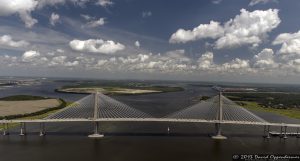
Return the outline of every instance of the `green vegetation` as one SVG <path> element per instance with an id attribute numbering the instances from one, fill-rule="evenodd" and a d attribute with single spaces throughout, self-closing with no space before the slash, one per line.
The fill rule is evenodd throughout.
<path id="1" fill-rule="evenodd" d="M 261 111 L 274 113 L 285 116 L 292 118 L 300 119 L 300 109 L 293 108 L 287 109 L 281 109 L 271 108 L 263 107 L 256 102 L 243 101 L 239 101 L 238 104 L 248 109 L 256 111 Z"/>
<path id="2" fill-rule="evenodd" d="M 38 96 L 24 95 L 13 95 L 15 96 L 11 96 L 0 98 L 0 101 L 19 101 L 34 100 L 38 100 L 49 99 L 51 98 Z"/>
<path id="3" fill-rule="evenodd" d="M 225 96 L 234 101 L 244 101 L 257 102 L 260 106 L 264 107 L 273 108 L 283 109 L 296 108 L 300 109 L 300 94 L 298 93 L 285 93 L 281 92 L 273 93 L 267 93 L 251 92 L 247 93 L 224 93 Z"/>

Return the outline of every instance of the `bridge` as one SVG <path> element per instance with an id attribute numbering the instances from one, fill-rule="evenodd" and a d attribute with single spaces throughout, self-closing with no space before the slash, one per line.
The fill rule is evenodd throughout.
<path id="1" fill-rule="evenodd" d="M 166 116 L 158 118 L 134 108 L 127 105 L 101 93 L 96 92 L 95 94 L 91 94 L 54 113 L 43 119 L 27 120 L 0 120 L 0 121 L 4 126 L 3 130 L 3 135 L 9 135 L 9 124 L 16 123 L 20 123 L 20 134 L 21 136 L 26 134 L 26 123 L 40 123 L 40 137 L 45 135 L 45 123 L 62 122 L 89 122 L 93 124 L 94 128 L 94 132 L 88 137 L 95 138 L 100 138 L 105 136 L 99 132 L 101 122 L 170 122 L 193 123 L 203 123 L 214 124 L 216 128 L 216 134 L 211 138 L 216 139 L 226 139 L 226 137 L 222 135 L 222 125 L 226 124 L 241 125 L 253 125 L 264 126 L 264 137 L 270 138 L 270 126 L 279 127 L 281 128 L 279 135 L 284 138 L 287 138 L 287 128 L 295 128 L 296 132 L 293 134 L 300 138 L 299 128 L 300 130 L 300 124 L 272 123 L 265 120 L 256 115 L 227 98 L 223 96 L 221 92 L 218 95 L 206 100 L 185 108 L 179 111 L 169 114 Z"/>

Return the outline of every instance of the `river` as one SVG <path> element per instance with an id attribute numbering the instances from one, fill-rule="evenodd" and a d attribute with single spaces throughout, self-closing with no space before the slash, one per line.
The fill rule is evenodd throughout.
<path id="1" fill-rule="evenodd" d="M 139 123 L 135 122 L 111 123 L 101 123 L 101 132 L 105 134 L 104 139 L 95 140 L 87 137 L 92 131 L 92 125 L 85 123 L 72 123 L 46 124 L 47 135 L 39 138 L 37 125 L 28 125 L 28 135 L 24 137 L 18 136 L 18 129 L 11 130 L 12 135 L 6 136 L 0 136 L 0 161 L 97 161 L 186 161 L 195 161 L 199 160 L 208 161 L 231 161 L 233 154 L 251 154 L 255 153 L 262 154 L 269 153 L 292 154 L 300 154 L 300 139 L 293 137 L 286 139 L 281 139 L 277 137 L 266 139 L 262 138 L 263 132 L 263 128 L 258 126 L 244 126 L 233 125 L 223 127 L 223 134 L 229 138 L 226 140 L 214 140 L 209 137 L 215 133 L 214 126 L 209 124 L 189 123 L 170 123 L 148 122 Z M 114 98 L 131 106 L 157 117 L 161 117 L 196 103 L 194 98 L 203 95 L 213 95 L 217 94 L 209 87 L 193 86 L 182 83 L 181 84 L 187 90 L 179 92 L 141 95 L 135 96 L 114 96 Z M 51 97 L 57 97 L 72 101 L 79 99 L 85 95 L 59 93 L 55 93 L 54 89 L 67 84 L 66 82 L 59 82 L 45 81 L 38 85 L 15 87 L 0 90 L 0 97 L 11 95 L 22 94 L 39 95 Z M 291 119 L 273 114 L 252 111 L 267 120 L 296 123 L 300 123 L 299 120 Z M 166 132 L 168 127 L 171 133 Z"/>

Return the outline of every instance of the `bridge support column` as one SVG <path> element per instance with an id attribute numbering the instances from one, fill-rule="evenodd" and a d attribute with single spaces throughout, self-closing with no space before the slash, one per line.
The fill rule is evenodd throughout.
<path id="1" fill-rule="evenodd" d="M 216 139 L 220 140 L 227 139 L 227 137 L 223 136 L 221 132 L 222 127 L 221 129 L 221 123 L 217 123 L 215 124 L 216 128 L 216 132 L 217 130 L 216 135 L 212 136 L 212 139 Z"/>
<path id="2" fill-rule="evenodd" d="M 287 136 L 287 126 L 284 126 L 284 133 L 283 138 L 285 139 L 289 138 Z"/>
<path id="3" fill-rule="evenodd" d="M 21 123 L 20 128 L 20 134 L 18 135 L 22 136 L 26 135 L 26 123 L 22 122 L 24 123 Z"/>
<path id="4" fill-rule="evenodd" d="M 104 137 L 104 135 L 99 133 L 99 123 L 100 122 L 96 121 L 94 123 L 94 134 L 89 135 L 88 137 L 93 138 L 100 138 Z"/>
<path id="5" fill-rule="evenodd" d="M 281 126 L 280 129 L 280 133 L 279 137 L 282 138 L 283 138 L 283 126 Z"/>
<path id="6" fill-rule="evenodd" d="M 45 134 L 45 123 L 40 123 L 40 129 L 39 136 L 44 136 Z"/>
<path id="7" fill-rule="evenodd" d="M 264 128 L 264 137 L 268 139 L 270 138 L 270 125 L 265 125 Z"/>
<path id="8" fill-rule="evenodd" d="M 215 124 L 216 128 L 216 132 L 217 131 L 215 136 L 212 136 L 213 139 L 219 139 L 219 140 L 223 139 L 227 139 L 227 137 L 223 136 L 221 133 L 221 123 L 223 120 L 223 107 L 222 109 L 223 105 L 222 96 L 222 91 L 219 91 L 219 105 L 218 118 L 217 118 L 219 121 L 220 122 Z"/>
<path id="9" fill-rule="evenodd" d="M 8 128 L 9 130 L 8 123 L 3 123 L 3 133 L 2 133 L 5 137 L 5 135 L 9 135 Z"/>
<path id="10" fill-rule="evenodd" d="M 299 138 L 300 138 L 299 129 L 299 127 L 297 127 L 296 137 Z"/>

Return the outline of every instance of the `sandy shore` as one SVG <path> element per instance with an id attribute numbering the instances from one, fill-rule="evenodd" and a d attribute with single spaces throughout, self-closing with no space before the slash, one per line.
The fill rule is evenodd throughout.
<path id="1" fill-rule="evenodd" d="M 5 116 L 21 114 L 26 114 L 35 112 L 43 110 L 49 108 L 59 106 L 60 102 L 56 99 L 48 99 L 44 100 L 39 100 L 21 101 L 0 101 L 0 116 Z"/>

